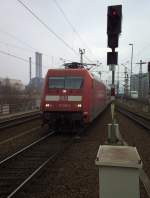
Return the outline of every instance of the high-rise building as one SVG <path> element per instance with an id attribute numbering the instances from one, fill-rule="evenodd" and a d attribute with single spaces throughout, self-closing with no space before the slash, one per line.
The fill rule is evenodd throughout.
<path id="1" fill-rule="evenodd" d="M 35 55 L 36 71 L 36 77 L 41 78 L 42 78 L 42 54 L 38 52 L 36 52 Z"/>

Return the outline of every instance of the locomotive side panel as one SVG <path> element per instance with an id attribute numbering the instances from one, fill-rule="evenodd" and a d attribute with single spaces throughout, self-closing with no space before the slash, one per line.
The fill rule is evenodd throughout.
<path id="1" fill-rule="evenodd" d="M 94 79 L 93 80 L 92 87 L 92 91 L 91 106 L 91 110 L 92 114 L 91 117 L 91 121 L 97 117 L 104 109 L 106 106 L 106 88 L 104 84 Z"/>

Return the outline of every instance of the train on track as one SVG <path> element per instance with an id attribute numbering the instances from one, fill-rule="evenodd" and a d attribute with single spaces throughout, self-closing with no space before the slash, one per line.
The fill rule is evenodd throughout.
<path id="1" fill-rule="evenodd" d="M 73 127 L 74 126 L 84 126 L 92 122 L 106 107 L 110 101 L 110 92 L 106 85 L 101 81 L 89 72 L 83 65 L 79 63 L 74 62 L 72 63 L 66 63 L 65 68 L 61 69 L 49 69 L 45 78 L 45 80 L 42 95 L 40 108 L 42 113 L 43 124 L 47 123 L 51 128 L 58 128 L 61 126 Z"/>

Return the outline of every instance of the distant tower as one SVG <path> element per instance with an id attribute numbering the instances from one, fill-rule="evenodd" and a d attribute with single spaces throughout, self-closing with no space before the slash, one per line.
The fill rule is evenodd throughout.
<path id="1" fill-rule="evenodd" d="M 35 59 L 36 67 L 36 77 L 42 78 L 42 54 L 38 52 L 35 53 L 35 57 L 36 61 Z"/>

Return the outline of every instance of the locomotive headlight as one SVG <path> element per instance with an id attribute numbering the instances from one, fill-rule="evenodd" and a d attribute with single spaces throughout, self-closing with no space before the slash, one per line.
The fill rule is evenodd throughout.
<path id="1" fill-rule="evenodd" d="M 49 104 L 45 104 L 45 107 L 49 107 L 50 105 Z"/>
<path id="2" fill-rule="evenodd" d="M 78 104 L 77 107 L 80 108 L 82 107 L 82 104 Z"/>
<path id="3" fill-rule="evenodd" d="M 63 88 L 62 93 L 66 93 L 68 91 L 64 89 Z"/>

